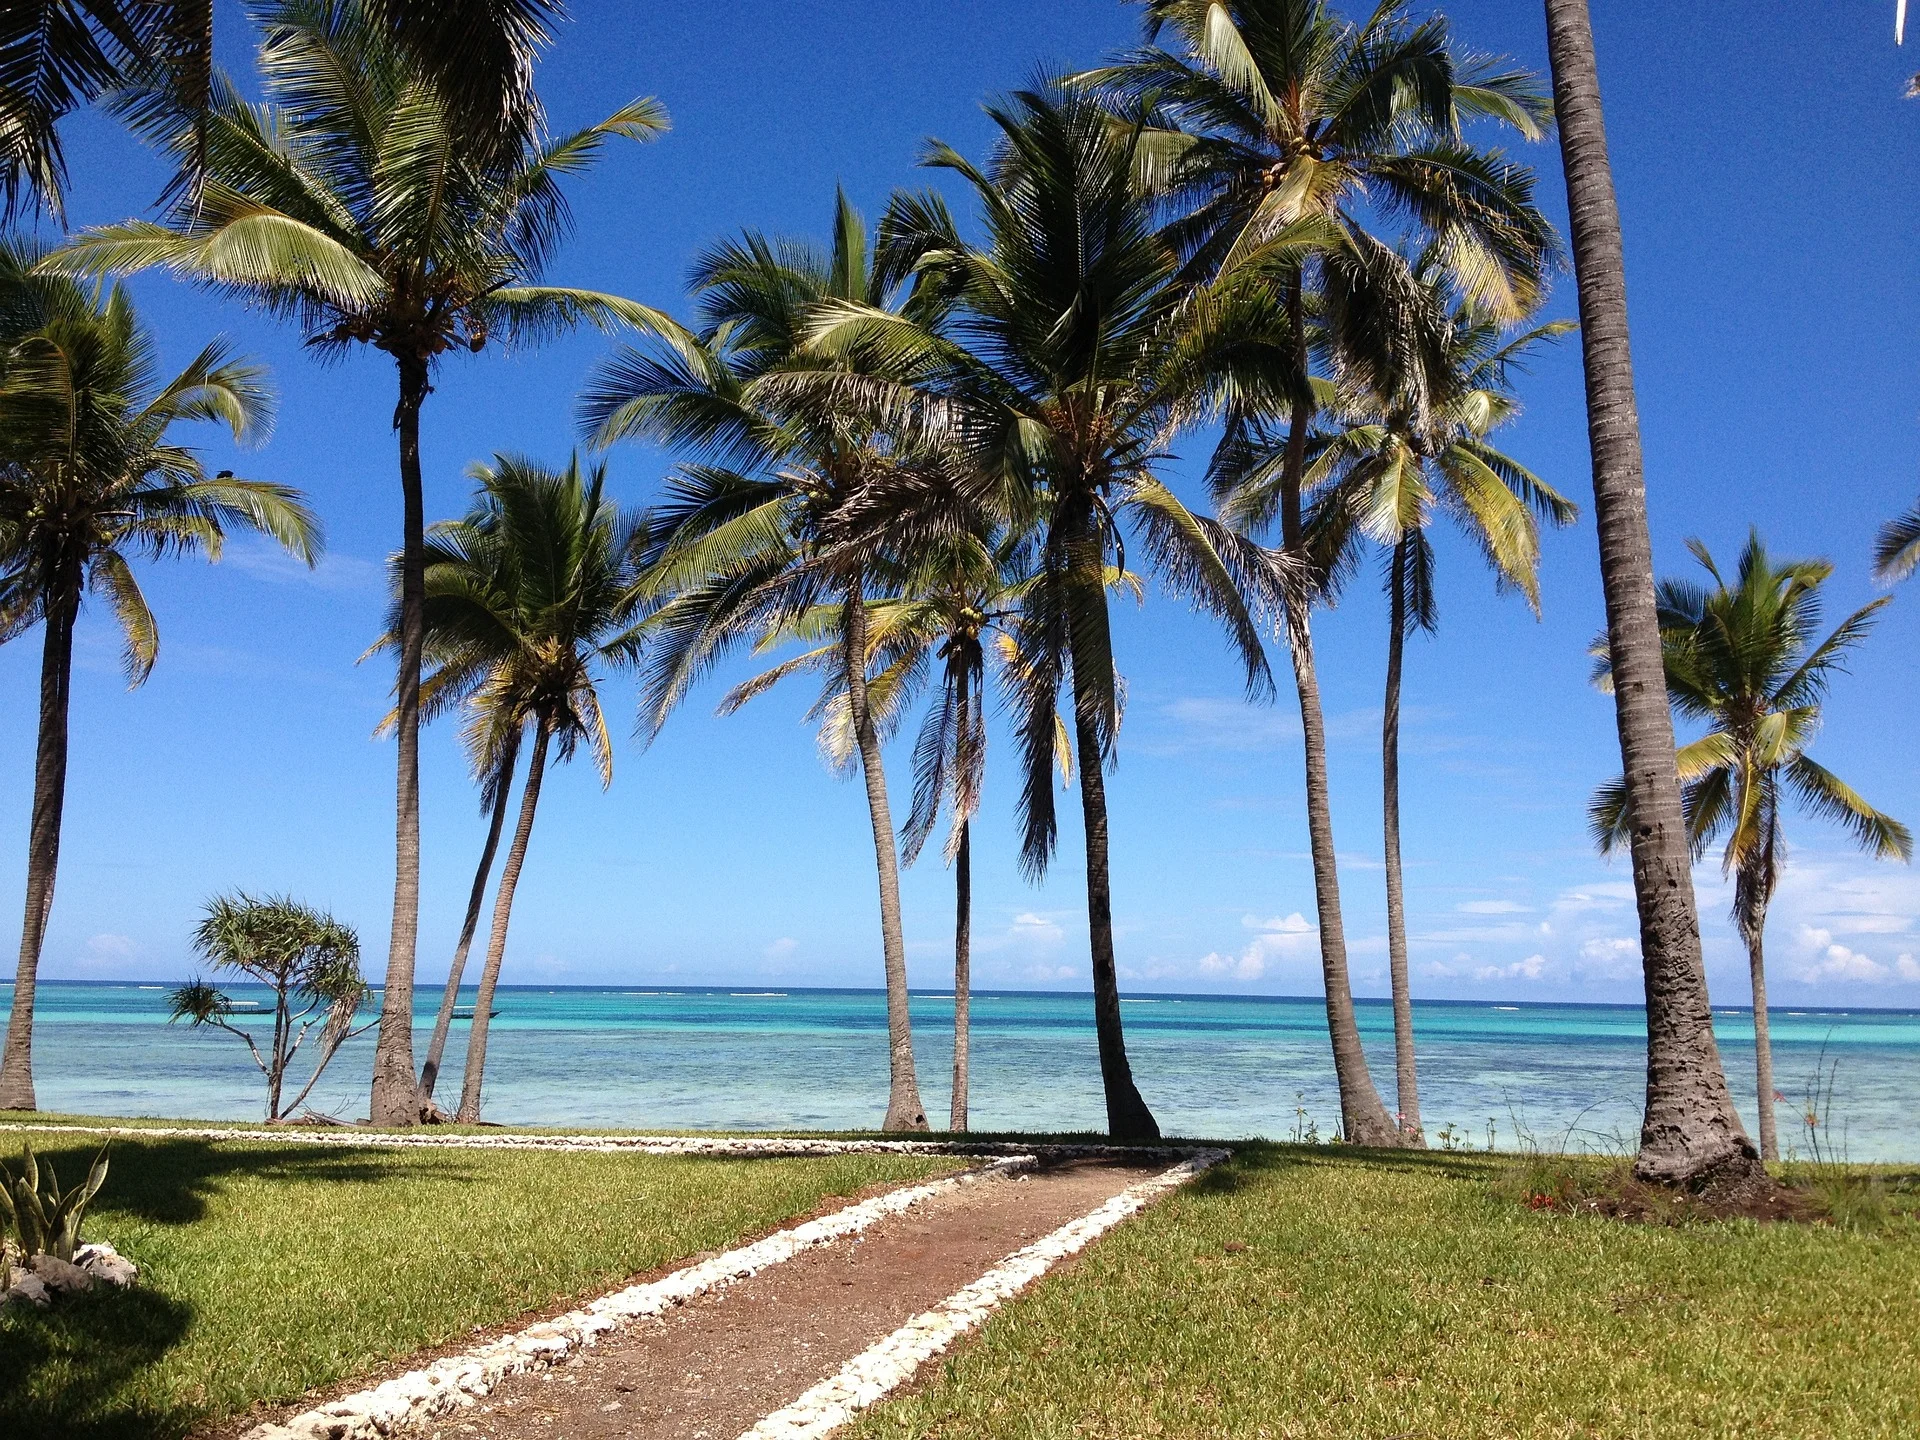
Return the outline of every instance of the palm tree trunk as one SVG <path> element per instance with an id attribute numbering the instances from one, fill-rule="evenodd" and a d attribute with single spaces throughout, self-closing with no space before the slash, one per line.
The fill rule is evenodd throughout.
<path id="1" fill-rule="evenodd" d="M 877 863 L 887 1004 L 890 1072 L 889 1102 L 882 1127 L 887 1131 L 923 1131 L 929 1128 L 917 1087 L 912 1045 L 908 986 L 898 885 L 898 860 L 879 743 L 868 707 L 866 668 L 866 619 L 863 576 L 856 574 L 848 588 L 843 621 L 845 671 L 851 714 L 866 790 Z"/>
<path id="2" fill-rule="evenodd" d="M 270 1123 L 281 1118 L 281 1100 L 285 1073 L 289 1059 L 287 1050 L 290 1038 L 291 1020 L 286 973 L 282 971 L 276 993 L 274 1028 L 270 1051 L 271 1065 L 268 1077 L 268 1095 L 267 1118 Z"/>
<path id="3" fill-rule="evenodd" d="M 520 811 L 496 895 L 491 932 L 471 1025 L 457 1117 L 459 1123 L 474 1124 L 480 1120 L 482 1084 L 493 998 L 504 957 L 513 900 L 526 854 L 538 804 L 549 741 L 549 730 L 544 720 L 537 723 L 528 774 L 524 783 Z"/>
<path id="4" fill-rule="evenodd" d="M 963 820 L 955 860 L 956 892 L 956 922 L 954 988 L 954 1037 L 952 1091 L 949 1129 L 956 1133 L 969 1129 L 970 968 L 971 881 L 970 866 L 970 821 Z"/>
<path id="5" fill-rule="evenodd" d="M 484 901 L 486 886 L 497 851 L 511 794 L 518 737 L 512 737 L 499 765 L 487 839 L 475 875 L 468 905 L 453 957 L 420 1079 L 422 1099 L 430 1101 L 436 1085 L 465 967 Z"/>
<path id="6" fill-rule="evenodd" d="M 1094 720 L 1100 701 L 1092 692 L 1091 681 L 1077 654 L 1072 665 L 1076 740 L 1085 840 L 1089 930 L 1096 1030 L 1110 1136 L 1117 1140 L 1150 1141 L 1160 1138 L 1158 1124 L 1134 1083 L 1126 1050 L 1119 1001 L 1111 908 L 1109 827 L 1104 782 L 1104 754 Z M 1103 589 L 1091 603 L 1106 604 Z"/>
<path id="7" fill-rule="evenodd" d="M 1742 868 L 1736 880 L 1735 919 L 1749 953 L 1755 1047 L 1757 1108 L 1760 1151 L 1763 1162 L 1779 1160 L 1774 1103 L 1774 1084 L 1764 961 L 1764 928 L 1773 888 L 1774 868 L 1774 837 L 1770 832 L 1761 849 Z"/>
<path id="8" fill-rule="evenodd" d="M 1390 633 L 1383 720 L 1382 747 L 1384 852 L 1390 973 L 1393 1011 L 1399 1128 L 1407 1144 L 1425 1146 L 1420 1111 L 1407 952 L 1400 828 L 1399 764 L 1399 734 L 1403 655 L 1407 626 L 1408 570 L 1411 536 L 1402 536 L 1392 551 L 1390 585 Z"/>
<path id="9" fill-rule="evenodd" d="M 413 1066 L 412 1013 L 420 890 L 419 787 L 419 696 L 424 635 L 424 505 L 419 443 L 420 410 L 429 387 L 426 361 L 404 355 L 399 359 L 400 397 L 396 412 L 404 509 L 398 671 L 394 690 L 398 750 L 396 795 L 396 874 L 389 954 L 373 1066 L 370 1118 L 374 1125 L 411 1125 L 420 1120 L 424 1109 Z"/>
<path id="10" fill-rule="evenodd" d="M 1388 1147 L 1402 1142 L 1401 1133 L 1392 1121 L 1372 1081 L 1358 1031 L 1350 984 L 1331 819 L 1324 722 L 1309 622 L 1311 597 L 1308 580 L 1299 577 L 1288 599 L 1284 624 L 1302 719 L 1306 798 L 1325 1001 L 1345 1138 L 1351 1143 Z M 1288 307 L 1295 331 L 1296 357 L 1304 387 L 1292 408 L 1282 484 L 1282 543 L 1287 555 L 1304 560 L 1300 494 L 1312 405 L 1304 386 L 1308 363 L 1301 278 L 1296 272 L 1288 286 Z"/>
<path id="11" fill-rule="evenodd" d="M 53 898 L 60 842 L 68 752 L 68 728 L 73 637 L 79 603 L 78 576 L 62 587 L 47 607 L 41 678 L 40 708 L 23 929 L 4 1052 L 0 1057 L 0 1110 L 36 1111 L 31 1049 L 37 973 Z"/>
<path id="12" fill-rule="evenodd" d="M 1655 610 L 1651 550 L 1629 340 L 1622 246 L 1586 0 L 1545 0 L 1554 90 L 1568 194 L 1586 379 L 1598 533 L 1617 721 L 1632 825 L 1631 858 L 1640 925 L 1648 1028 L 1646 1107 L 1635 1173 L 1648 1182 L 1697 1185 L 1716 1178 L 1737 1182 L 1759 1171 L 1758 1159 L 1730 1098 L 1712 1029 Z"/>

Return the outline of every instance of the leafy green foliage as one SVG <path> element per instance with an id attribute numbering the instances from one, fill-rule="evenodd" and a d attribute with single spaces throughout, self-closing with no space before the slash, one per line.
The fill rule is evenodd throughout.
<path id="1" fill-rule="evenodd" d="M 212 899 L 193 939 L 194 950 L 217 969 L 237 972 L 273 989 L 275 1004 L 269 1051 L 263 1056 L 251 1032 L 234 1023 L 239 1014 L 233 1001 L 208 981 L 197 978 L 175 989 L 169 996 L 169 1020 L 222 1029 L 242 1039 L 267 1081 L 267 1119 L 276 1121 L 299 1107 L 339 1048 L 356 1033 L 352 1023 L 369 991 L 359 967 L 359 944 L 356 932 L 327 914 L 283 896 L 256 897 L 240 892 Z M 311 1077 L 290 1103 L 282 1104 L 282 1090 L 291 1063 L 316 1025 L 321 1027 Z"/>
<path id="2" fill-rule="evenodd" d="M 37 1159 L 29 1142 L 23 1141 L 20 1165 L 17 1174 L 0 1164 L 0 1241 L 5 1241 L 8 1228 L 12 1230 L 19 1258 L 27 1261 L 42 1253 L 71 1263 L 88 1206 L 104 1185 L 108 1171 L 108 1152 L 104 1146 L 92 1163 L 84 1181 L 62 1191 L 52 1162 Z M 0 1275 L 4 1275 L 6 1246 L 0 1244 Z"/>

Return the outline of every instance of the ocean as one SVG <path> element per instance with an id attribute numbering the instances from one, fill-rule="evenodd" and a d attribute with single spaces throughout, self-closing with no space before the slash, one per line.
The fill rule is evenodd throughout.
<path id="1" fill-rule="evenodd" d="M 876 990 L 630 987 L 501 987 L 490 1035 L 485 1118 L 506 1123 L 677 1129 L 867 1129 L 880 1123 L 887 1091 L 884 995 Z M 1421 1001 L 1415 1015 L 1427 1135 L 1460 1145 L 1629 1151 L 1637 1135 L 1644 1079 L 1644 1015 L 1638 1006 Z M 1330 1136 L 1339 1115 L 1320 999 L 1142 994 L 1123 1001 L 1128 1046 L 1137 1083 L 1167 1135 L 1222 1138 Z M 105 1115 L 259 1119 L 265 1089 L 244 1044 L 233 1035 L 166 1023 L 167 987 L 148 983 L 44 982 L 39 991 L 34 1058 L 40 1103 L 48 1110 Z M 1826 1140 L 1855 1161 L 1920 1159 L 1920 1010 L 1780 1009 L 1772 1012 L 1781 1145 L 1809 1152 L 1803 1113 L 1818 1090 Z M 977 1130 L 1081 1131 L 1105 1124 L 1088 995 L 993 991 L 973 997 L 971 1115 Z M 921 1098 L 936 1126 L 949 1114 L 952 995 L 915 993 L 912 1003 Z M 364 1114 L 372 1034 L 345 1047 L 312 1097 L 317 1109 L 346 1119 Z M 1715 1015 L 1728 1077 L 1752 1126 L 1751 1015 L 1729 1009 Z M 1392 1106 L 1391 1013 L 1385 1001 L 1358 1002 L 1374 1080 Z M 468 1025 L 456 1023 L 439 1098 L 456 1101 Z M 252 1005 L 264 1045 L 269 991 L 239 984 L 229 994 Z M 419 992 L 417 1045 L 425 1046 L 439 986 Z"/>

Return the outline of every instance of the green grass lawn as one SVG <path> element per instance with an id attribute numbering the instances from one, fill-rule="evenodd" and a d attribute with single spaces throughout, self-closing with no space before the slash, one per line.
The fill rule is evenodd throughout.
<path id="1" fill-rule="evenodd" d="M 89 1293 L 45 1313 L 10 1308 L 0 1320 L 0 1436 L 100 1440 L 179 1436 L 191 1427 L 340 1379 L 568 1297 L 599 1293 L 629 1276 L 762 1230 L 877 1182 L 899 1182 L 951 1168 L 953 1161 L 894 1156 L 740 1159 L 512 1151 L 339 1148 L 281 1144 L 264 1139 L 236 1141 L 116 1138 L 109 1183 L 89 1215 L 84 1238 L 109 1240 L 143 1267 L 143 1284 L 126 1293 Z M 97 1141 L 34 1135 L 36 1152 L 53 1160 L 67 1184 L 81 1178 Z M 17 1157 L 19 1136 L 0 1133 L 0 1156 Z"/>
<path id="2" fill-rule="evenodd" d="M 1455 1437 L 1920 1436 L 1920 1221 L 1901 1217 L 1873 1232 L 1735 1222 L 1662 1229 L 1589 1216 L 1532 1213 L 1497 1193 L 1502 1157 L 1427 1154 L 1407 1157 L 1294 1147 L 1244 1146 L 1236 1159 L 1112 1234 L 1078 1262 L 1002 1312 L 921 1391 L 873 1412 L 849 1440 L 913 1437 L 1358 1437 L 1451 1440 Z"/>

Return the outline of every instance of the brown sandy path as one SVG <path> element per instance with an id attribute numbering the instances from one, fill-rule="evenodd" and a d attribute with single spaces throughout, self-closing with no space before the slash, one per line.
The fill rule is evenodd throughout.
<path id="1" fill-rule="evenodd" d="M 1089 1211 L 1166 1165 L 1164 1157 L 1146 1164 L 1081 1159 L 1051 1164 L 1020 1175 L 988 1177 L 937 1196 L 860 1234 L 801 1255 L 653 1320 L 638 1321 L 551 1371 L 511 1376 L 474 1406 L 437 1420 L 428 1433 L 445 1440 L 732 1440 L 907 1321 L 971 1282 L 1009 1255 Z"/>

